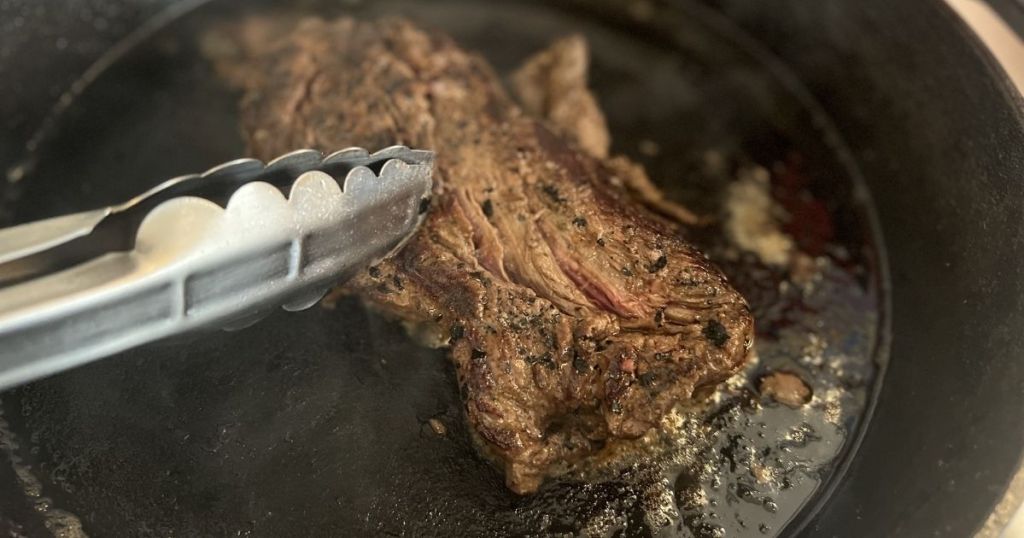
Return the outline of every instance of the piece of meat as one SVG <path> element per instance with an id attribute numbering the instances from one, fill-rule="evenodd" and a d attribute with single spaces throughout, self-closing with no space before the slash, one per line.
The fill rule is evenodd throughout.
<path id="1" fill-rule="evenodd" d="M 512 86 L 524 111 L 534 116 L 547 119 L 556 129 L 558 133 L 575 140 L 581 149 L 598 158 L 608 158 L 611 139 L 604 116 L 596 100 L 587 87 L 587 77 L 589 69 L 589 55 L 587 43 L 581 35 L 573 35 L 555 42 L 552 46 L 528 59 L 512 76 Z"/>
<path id="2" fill-rule="evenodd" d="M 759 381 L 759 390 L 761 394 L 792 408 L 799 408 L 811 400 L 812 393 L 810 387 L 797 375 L 789 372 L 779 371 L 764 375 Z"/>
<path id="3" fill-rule="evenodd" d="M 589 62 L 589 49 L 584 38 L 578 34 L 557 41 L 547 49 L 532 56 L 512 75 L 512 86 L 524 110 L 533 116 L 545 119 L 557 132 L 573 141 L 584 151 L 597 158 L 603 159 L 616 173 L 608 178 L 611 185 L 625 190 L 654 214 L 670 225 L 682 224 L 697 225 L 706 223 L 708 219 L 700 217 L 681 205 L 667 199 L 648 177 L 644 168 L 624 157 L 609 158 L 611 139 L 604 115 L 587 85 Z"/>
<path id="4" fill-rule="evenodd" d="M 419 232 L 396 256 L 359 275 L 344 288 L 376 309 L 413 324 L 436 324 L 448 337 L 467 418 L 484 452 L 504 466 L 508 487 L 520 493 L 531 492 L 565 464 L 592 455 L 611 439 L 638 437 L 656 425 L 673 404 L 690 400 L 695 390 L 723 382 L 743 365 L 752 343 L 753 325 L 746 303 L 704 256 L 654 219 L 610 180 L 619 173 L 615 162 L 595 157 L 554 132 L 546 122 L 526 114 L 513 102 L 483 58 L 460 50 L 448 37 L 421 30 L 405 21 L 359 22 L 347 18 L 330 22 L 306 19 L 288 33 L 275 26 L 291 23 L 260 21 L 242 25 L 240 42 L 220 58 L 223 75 L 245 89 L 241 104 L 242 129 L 254 157 L 269 158 L 295 148 L 314 147 L 329 150 L 355 145 L 373 148 L 399 143 L 438 151 L 431 211 Z"/>

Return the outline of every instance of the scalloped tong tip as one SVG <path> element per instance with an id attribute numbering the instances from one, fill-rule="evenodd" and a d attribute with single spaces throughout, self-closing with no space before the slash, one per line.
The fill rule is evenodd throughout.
<path id="1" fill-rule="evenodd" d="M 279 306 L 294 311 L 312 306 L 333 286 L 396 251 L 414 232 L 422 220 L 430 196 L 434 153 L 395 145 L 372 154 L 358 147 L 324 155 L 314 150 L 297 150 L 265 164 L 253 159 L 234 160 L 203 173 L 174 178 L 122 204 L 0 230 L 0 390 L 85 363 L 145 343 L 206 327 L 241 328 L 257 321 Z"/>

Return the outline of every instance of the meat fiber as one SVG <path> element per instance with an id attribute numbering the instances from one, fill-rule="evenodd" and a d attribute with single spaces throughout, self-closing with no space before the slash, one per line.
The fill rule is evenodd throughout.
<path id="1" fill-rule="evenodd" d="M 449 38 L 401 20 L 366 22 L 346 19 L 291 22 L 254 19 L 236 28 L 237 43 L 218 52 L 221 73 L 242 89 L 242 129 L 252 155 L 266 159 L 303 146 L 331 150 L 354 145 L 375 148 L 398 143 L 437 151 L 434 193 L 428 217 L 418 233 L 399 254 L 349 281 L 342 292 L 360 296 L 370 307 L 406 322 L 435 328 L 449 345 L 467 418 L 483 452 L 503 466 L 508 486 L 519 494 L 535 491 L 544 478 L 599 451 L 610 439 L 635 438 L 654 428 L 669 409 L 733 375 L 744 363 L 752 344 L 753 324 L 746 302 L 700 252 L 682 240 L 667 221 L 692 217 L 659 197 L 639 166 L 623 158 L 608 158 L 608 136 L 598 107 L 586 89 L 586 44 L 575 37 L 532 59 L 513 79 L 527 111 L 514 101 L 484 59 L 462 50 Z"/>

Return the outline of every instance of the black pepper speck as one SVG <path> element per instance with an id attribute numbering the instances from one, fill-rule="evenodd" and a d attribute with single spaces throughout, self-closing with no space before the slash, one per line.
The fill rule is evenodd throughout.
<path id="1" fill-rule="evenodd" d="M 559 191 L 554 185 L 546 184 L 542 186 L 543 192 L 551 198 L 555 202 L 560 204 L 566 202 L 566 199 L 561 196 Z"/>
<path id="2" fill-rule="evenodd" d="M 549 369 L 552 370 L 556 368 L 555 364 L 550 353 L 547 352 L 542 355 L 538 357 L 538 356 L 529 355 L 525 357 L 526 362 L 530 364 L 540 364 Z"/>
<path id="3" fill-rule="evenodd" d="M 648 266 L 648 271 L 651 273 L 655 273 L 666 267 L 668 262 L 666 255 L 661 255 L 653 262 Z"/>
<path id="4" fill-rule="evenodd" d="M 577 353 L 574 353 L 574 357 L 572 363 L 575 371 L 579 374 L 585 373 L 589 368 L 589 366 L 585 359 Z"/>
<path id="5" fill-rule="evenodd" d="M 705 326 L 702 332 L 703 335 L 717 347 L 723 347 L 730 337 L 726 327 L 716 320 L 710 320 Z"/>

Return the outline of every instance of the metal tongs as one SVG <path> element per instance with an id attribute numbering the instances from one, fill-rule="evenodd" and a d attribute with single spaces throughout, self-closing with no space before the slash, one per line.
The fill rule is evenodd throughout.
<path id="1" fill-rule="evenodd" d="M 171 179 L 124 204 L 35 222 L 0 230 L 0 390 L 148 342 L 205 327 L 241 328 L 261 319 L 279 305 L 292 311 L 311 307 L 334 285 L 397 250 L 419 225 L 429 202 L 434 153 L 395 145 L 372 154 L 361 148 L 344 149 L 325 157 L 316 150 L 298 150 L 266 163 L 251 159 L 234 160 L 202 173 Z"/>

